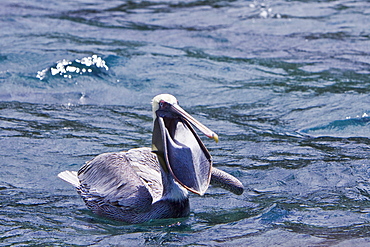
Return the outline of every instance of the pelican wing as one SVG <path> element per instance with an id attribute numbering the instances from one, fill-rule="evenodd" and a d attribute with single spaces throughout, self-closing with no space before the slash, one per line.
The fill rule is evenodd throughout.
<path id="1" fill-rule="evenodd" d="M 153 201 L 158 199 L 161 195 L 163 190 L 161 182 L 160 171 L 158 165 L 158 161 L 155 155 L 151 153 L 149 148 L 143 148 L 141 149 L 133 149 L 127 152 L 111 153 L 106 153 L 99 155 L 84 165 L 78 172 L 78 177 L 80 181 L 80 191 L 85 200 L 95 200 L 101 203 L 108 203 L 114 206 L 119 206 L 126 210 L 133 210 L 137 212 L 144 212 L 149 210 Z"/>

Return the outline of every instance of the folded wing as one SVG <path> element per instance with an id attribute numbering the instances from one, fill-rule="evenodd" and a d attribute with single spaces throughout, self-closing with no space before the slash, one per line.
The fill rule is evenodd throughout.
<path id="1" fill-rule="evenodd" d="M 158 160 L 154 154 L 152 154 L 148 148 L 143 148 L 139 149 L 133 149 L 127 152 L 109 153 L 101 154 L 85 164 L 78 172 L 78 177 L 80 181 L 80 186 L 79 190 L 85 201 L 96 201 L 100 204 L 109 204 L 115 206 L 120 207 L 124 210 L 132 210 L 138 212 L 145 212 L 151 209 L 152 202 L 160 198 L 163 190 L 162 186 Z"/>

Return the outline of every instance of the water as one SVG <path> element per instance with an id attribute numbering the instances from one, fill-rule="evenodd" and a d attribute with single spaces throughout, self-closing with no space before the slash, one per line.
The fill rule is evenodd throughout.
<path id="1" fill-rule="evenodd" d="M 171 1 L 108 1 L 2 0 L 0 4 L 0 124 L 1 148 L 0 191 L 0 245 L 59 245 L 124 246 L 147 245 L 280 246 L 365 246 L 370 244 L 370 166 L 369 162 L 370 140 L 369 110 L 370 73 L 370 3 L 366 1 L 201 1 L 197 0 Z M 178 98 L 182 107 L 219 135 L 220 143 L 204 140 L 215 160 L 215 166 L 238 177 L 247 189 L 240 197 L 211 186 L 204 197 L 191 195 L 191 214 L 188 218 L 160 220 L 137 225 L 129 225 L 97 217 L 88 211 L 74 189 L 55 176 L 62 170 L 76 170 L 86 161 L 98 154 L 151 145 L 151 98 L 160 93 L 171 93 Z"/>

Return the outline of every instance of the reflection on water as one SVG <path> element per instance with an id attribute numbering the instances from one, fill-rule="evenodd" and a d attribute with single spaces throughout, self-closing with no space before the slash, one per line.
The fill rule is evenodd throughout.
<path id="1" fill-rule="evenodd" d="M 156 245 L 277 246 L 365 246 L 369 241 L 370 176 L 369 153 L 369 36 L 369 3 L 365 1 L 170 1 L 43 1 L 5 0 L 0 2 L 0 47 L 0 133 L 2 144 L 0 179 L 0 238 L 3 245 Z M 62 170 L 77 170 L 85 162 L 100 153 L 117 151 L 151 145 L 151 123 L 150 99 L 158 93 L 170 93 L 177 96 L 183 108 L 220 135 L 219 144 L 203 139 L 214 159 L 215 166 L 239 178 L 247 189 L 242 196 L 233 195 L 215 187 L 210 188 L 204 197 L 191 195 L 191 214 L 188 218 L 160 220 L 137 225 L 128 225 L 92 215 L 73 188 L 60 181 L 56 176 Z"/>

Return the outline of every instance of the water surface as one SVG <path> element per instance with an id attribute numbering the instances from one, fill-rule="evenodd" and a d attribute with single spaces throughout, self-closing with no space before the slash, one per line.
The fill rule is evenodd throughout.
<path id="1" fill-rule="evenodd" d="M 370 165 L 368 161 L 370 146 L 370 97 L 369 71 L 370 65 L 370 4 L 366 1 L 201 1 L 197 0 L 171 1 L 107 1 L 3 0 L 0 5 L 0 136 L 2 145 L 0 179 L 0 245 L 59 245 L 124 246 L 145 245 L 198 246 L 202 245 L 225 246 L 365 246 L 370 244 Z M 220 143 L 203 139 L 214 158 L 215 166 L 232 174 L 242 181 L 246 189 L 243 195 L 237 196 L 211 186 L 204 197 L 191 195 L 191 214 L 188 218 L 159 220 L 137 225 L 129 225 L 98 217 L 89 212 L 73 188 L 56 177 L 63 170 L 78 170 L 83 163 L 98 154 L 151 145 L 151 99 L 158 93 L 171 93 L 178 98 L 182 107 L 220 136 Z"/>

